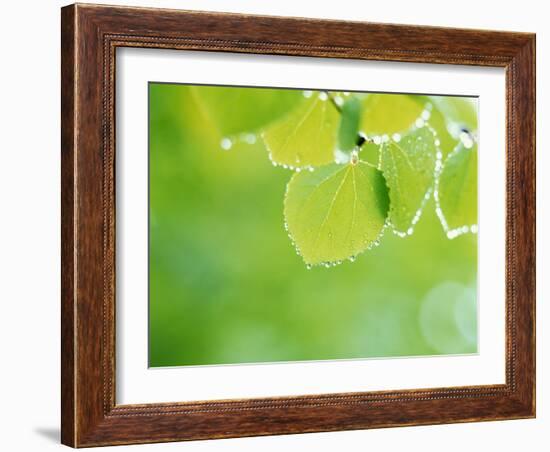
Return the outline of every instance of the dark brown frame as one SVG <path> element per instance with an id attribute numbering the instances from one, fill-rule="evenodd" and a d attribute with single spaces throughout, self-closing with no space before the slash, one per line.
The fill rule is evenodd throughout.
<path id="1" fill-rule="evenodd" d="M 527 418 L 535 417 L 535 34 L 381 24 L 86 5 L 77 4 L 62 8 L 62 436 L 62 443 L 75 447 L 355 429 L 424 424 Z M 115 404 L 115 223 L 114 124 L 115 51 L 116 47 L 140 47 L 307 56 L 505 67 L 506 71 L 507 138 L 506 151 L 506 384 L 501 385 L 319 395 L 312 396 L 119 406 Z"/>

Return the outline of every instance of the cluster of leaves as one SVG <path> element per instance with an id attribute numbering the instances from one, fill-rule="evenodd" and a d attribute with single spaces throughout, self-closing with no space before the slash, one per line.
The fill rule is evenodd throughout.
<path id="1" fill-rule="evenodd" d="M 294 173 L 288 182 L 284 202 L 285 227 L 298 252 L 308 266 L 319 265 L 331 266 L 348 259 L 353 261 L 358 254 L 378 244 L 383 233 L 389 228 L 401 236 L 411 235 L 425 205 L 433 194 L 435 208 L 445 232 L 450 239 L 464 233 L 477 231 L 477 111 L 470 99 L 454 97 L 391 94 L 211 87 L 195 87 L 194 95 L 200 105 L 219 127 L 223 149 L 230 149 L 233 137 L 260 132 L 273 164 L 290 170 Z M 233 115 L 235 109 L 250 111 L 247 115 Z"/>

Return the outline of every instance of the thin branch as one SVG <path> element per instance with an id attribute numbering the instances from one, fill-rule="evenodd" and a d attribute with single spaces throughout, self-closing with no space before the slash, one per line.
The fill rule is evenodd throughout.
<path id="1" fill-rule="evenodd" d="M 324 91 L 330 100 L 332 105 L 334 106 L 337 111 L 341 114 L 342 112 L 341 106 L 337 103 L 333 95 L 328 91 Z"/>
<path id="2" fill-rule="evenodd" d="M 364 134 L 360 132 L 359 132 L 357 137 L 356 140 L 356 146 L 360 151 L 364 143 L 372 143 L 373 141 L 372 139 L 368 137 Z M 327 91 L 323 91 L 327 96 L 331 103 L 340 114 L 342 114 L 342 109 L 331 92 Z"/>

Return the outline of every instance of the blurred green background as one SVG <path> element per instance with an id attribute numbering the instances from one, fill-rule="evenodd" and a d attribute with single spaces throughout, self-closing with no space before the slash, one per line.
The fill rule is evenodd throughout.
<path id="1" fill-rule="evenodd" d="M 227 120 L 228 128 L 243 115 L 245 120 L 254 120 L 258 113 L 251 109 L 228 108 L 221 104 L 219 110 L 201 103 L 200 91 L 216 88 L 151 83 L 149 89 L 150 248 L 149 253 L 149 363 L 150 367 L 282 361 L 342 359 L 469 353 L 477 352 L 476 293 L 477 235 L 467 234 L 452 240 L 447 239 L 430 200 L 412 236 L 401 238 L 386 230 L 379 247 L 361 254 L 354 263 L 348 262 L 333 268 L 315 267 L 308 270 L 294 249 L 284 228 L 283 205 L 286 184 L 292 175 L 291 170 L 272 166 L 260 136 L 251 133 L 236 135 L 229 142 L 218 125 Z M 289 90 L 266 90 L 279 92 L 284 99 L 291 99 L 296 93 Z M 251 88 L 232 88 L 237 98 Z"/>

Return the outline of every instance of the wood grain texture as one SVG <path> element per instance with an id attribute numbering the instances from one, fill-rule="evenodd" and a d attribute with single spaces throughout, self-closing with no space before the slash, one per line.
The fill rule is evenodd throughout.
<path id="1" fill-rule="evenodd" d="M 535 410 L 535 36 L 531 34 L 350 22 L 87 5 L 77 4 L 62 8 L 62 414 L 62 443 L 75 447 L 385 427 L 534 417 Z M 115 79 L 116 47 L 141 47 L 345 58 L 394 61 L 506 67 L 507 142 L 506 293 L 506 384 L 502 385 L 256 399 L 119 406 L 115 402 L 115 139 Z"/>
<path id="2" fill-rule="evenodd" d="M 74 233 L 75 218 L 74 213 L 74 170 L 73 166 L 75 147 L 74 142 L 75 132 L 75 89 L 74 52 L 75 46 L 74 33 L 74 8 L 62 9 L 61 50 L 61 63 L 62 77 L 61 90 L 62 94 L 61 103 L 62 118 L 61 145 L 61 225 L 62 229 L 61 252 L 62 261 L 61 282 L 61 300 L 62 304 L 61 317 L 61 388 L 62 392 L 61 409 L 63 416 L 61 439 L 64 444 L 75 444 L 75 408 L 76 388 L 74 384 L 75 370 L 75 356 L 73 348 L 75 344 L 75 329 L 74 318 L 76 311 L 74 304 L 76 297 L 74 293 L 74 252 L 75 248 Z"/>

